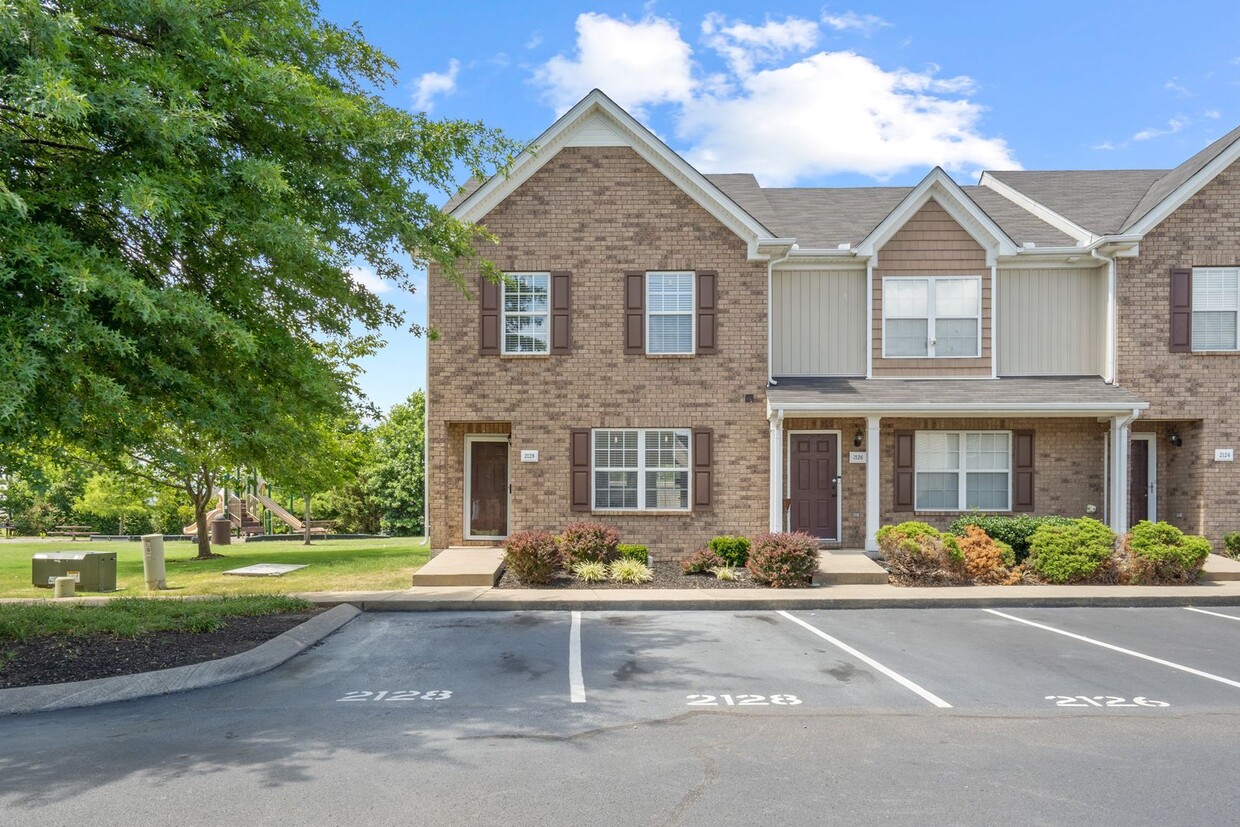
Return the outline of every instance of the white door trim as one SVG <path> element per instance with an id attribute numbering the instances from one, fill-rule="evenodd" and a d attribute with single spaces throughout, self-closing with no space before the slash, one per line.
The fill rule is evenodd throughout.
<path id="1" fill-rule="evenodd" d="M 1148 464 L 1147 468 L 1148 492 L 1148 515 L 1129 515 L 1129 522 L 1131 526 L 1142 519 L 1147 519 L 1151 522 L 1156 522 L 1158 518 L 1158 508 L 1157 497 L 1158 491 L 1157 468 L 1157 434 L 1150 432 L 1131 432 L 1130 441 L 1146 441 L 1148 448 Z"/>
<path id="2" fill-rule="evenodd" d="M 790 497 L 791 489 L 791 444 L 793 436 L 797 434 L 831 434 L 837 436 L 837 463 L 835 475 L 839 480 L 836 489 L 837 508 L 836 537 L 819 539 L 832 542 L 840 542 L 843 533 L 842 528 L 842 519 L 844 495 L 842 481 L 842 431 L 829 429 L 798 429 L 786 431 L 786 441 L 784 463 L 785 467 L 784 482 L 784 490 Z M 784 516 L 788 519 L 787 530 L 791 530 L 790 514 Z"/>
<path id="3" fill-rule="evenodd" d="M 463 536 L 465 540 L 505 540 L 510 530 L 511 514 L 511 449 L 507 454 L 506 475 L 507 494 L 505 535 L 475 535 L 471 533 L 471 514 L 472 444 L 476 442 L 510 442 L 510 434 L 466 434 L 464 442 L 463 505 Z"/>

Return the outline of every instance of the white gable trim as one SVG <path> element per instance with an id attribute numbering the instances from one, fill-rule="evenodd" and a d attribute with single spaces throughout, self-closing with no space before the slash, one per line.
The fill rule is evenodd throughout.
<path id="1" fill-rule="evenodd" d="M 994 265 L 998 256 L 1015 255 L 1018 248 L 1009 236 L 940 168 L 936 167 L 906 197 L 856 248 L 857 256 L 873 256 L 885 244 L 932 198 L 986 250 L 987 265 Z"/>
<path id="2" fill-rule="evenodd" d="M 985 172 L 978 183 L 993 190 L 1050 225 L 1072 237 L 1082 246 L 1091 244 L 1098 239 L 1097 235 L 1020 191 L 992 176 L 990 172 Z"/>
<path id="3" fill-rule="evenodd" d="M 454 217 L 469 223 L 477 223 L 500 202 L 541 168 L 563 148 L 578 145 L 626 145 L 630 147 L 714 217 L 748 243 L 750 260 L 764 260 L 768 256 L 758 251 L 759 243 L 768 241 L 773 234 L 764 226 L 598 89 L 587 95 L 552 125 L 515 159 L 507 176 L 496 174 L 452 210 Z"/>
<path id="4" fill-rule="evenodd" d="M 1181 185 L 1124 231 L 1125 235 L 1144 235 L 1157 226 L 1230 166 L 1240 157 L 1240 140 L 1236 140 L 1228 147 L 1194 175 Z"/>

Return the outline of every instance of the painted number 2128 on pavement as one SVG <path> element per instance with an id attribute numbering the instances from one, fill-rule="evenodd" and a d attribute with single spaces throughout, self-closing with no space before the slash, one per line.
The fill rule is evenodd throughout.
<path id="1" fill-rule="evenodd" d="M 687 706 L 758 706 L 781 705 L 798 705 L 803 702 L 796 695 L 780 694 L 767 696 L 752 694 L 739 694 L 734 696 L 729 694 L 713 695 L 701 694 L 687 695 Z"/>

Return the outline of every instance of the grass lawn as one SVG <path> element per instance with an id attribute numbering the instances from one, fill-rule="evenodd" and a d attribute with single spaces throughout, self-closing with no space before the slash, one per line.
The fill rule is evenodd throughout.
<path id="1" fill-rule="evenodd" d="M 215 547 L 225 558 L 195 562 L 196 544 L 178 541 L 165 541 L 167 591 L 156 593 L 165 596 L 208 594 L 228 595 L 286 593 L 312 591 L 381 590 L 409 588 L 411 574 L 429 559 L 428 545 L 423 538 L 396 538 L 388 539 L 315 541 L 309 548 L 298 541 L 264 542 Z M 99 542 L 32 539 L 0 542 L 0 597 L 51 597 L 51 590 L 34 587 L 31 583 L 31 557 L 36 553 L 67 551 L 117 551 L 117 591 L 109 594 L 125 596 L 148 596 L 143 577 L 141 542 Z M 223 571 L 261 563 L 305 564 L 309 567 L 278 577 L 252 577 L 224 576 Z"/>

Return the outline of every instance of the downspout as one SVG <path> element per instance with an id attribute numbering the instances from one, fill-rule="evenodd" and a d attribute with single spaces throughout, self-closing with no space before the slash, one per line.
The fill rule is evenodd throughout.
<path id="1" fill-rule="evenodd" d="M 1108 257 L 1099 253 L 1093 247 L 1089 251 L 1092 258 L 1107 263 L 1107 308 L 1106 337 L 1104 382 L 1114 385 L 1117 381 L 1117 296 L 1116 265 L 1114 257 Z"/>
<path id="2" fill-rule="evenodd" d="M 777 259 L 768 259 L 767 288 L 766 292 L 767 334 L 767 375 L 768 387 L 772 387 L 778 384 L 773 376 L 773 326 L 772 309 L 773 279 L 773 267 L 787 260 L 791 256 L 792 247 L 781 257 Z"/>

